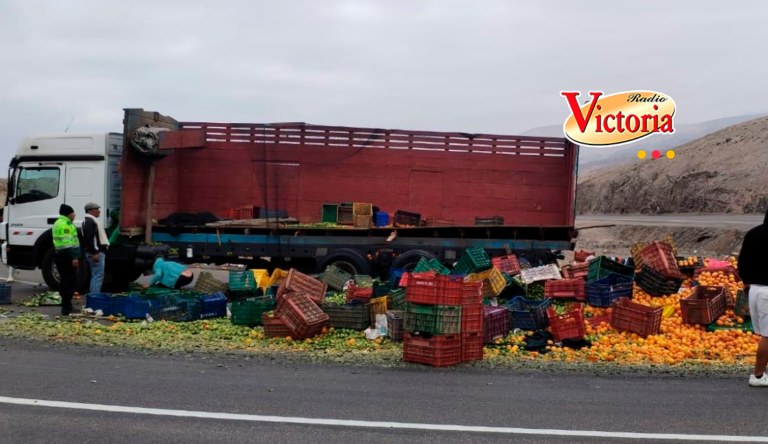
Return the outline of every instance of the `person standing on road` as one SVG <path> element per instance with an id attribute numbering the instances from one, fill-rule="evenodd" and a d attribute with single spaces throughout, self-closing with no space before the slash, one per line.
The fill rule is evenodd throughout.
<path id="1" fill-rule="evenodd" d="M 60 217 L 55 223 L 53 229 L 53 240 L 55 251 L 54 261 L 60 277 L 60 287 L 59 291 L 62 301 L 61 315 L 68 316 L 73 312 L 72 299 L 76 290 L 79 262 L 81 254 L 77 230 L 73 223 L 75 216 L 75 212 L 73 208 L 65 204 L 62 204 L 59 211 Z"/>
<path id="2" fill-rule="evenodd" d="M 738 259 L 738 272 L 744 283 L 744 288 L 748 295 L 750 314 L 752 320 L 754 333 L 760 336 L 754 372 L 750 377 L 749 386 L 760 387 L 768 387 L 768 377 L 765 373 L 768 362 L 768 256 L 768 211 L 763 224 L 752 229 L 745 236 Z"/>
<path id="3" fill-rule="evenodd" d="M 145 289 L 158 283 L 165 287 L 173 289 L 179 289 L 192 283 L 195 275 L 184 265 L 179 263 L 158 258 L 154 264 L 152 272 L 152 278 L 149 285 L 145 286 Z"/>
<path id="4" fill-rule="evenodd" d="M 106 255 L 109 245 L 108 237 L 99 219 L 100 215 L 100 206 L 95 203 L 88 203 L 85 207 L 86 215 L 82 226 L 84 242 L 84 248 L 86 252 L 86 258 L 91 270 L 91 274 L 90 293 L 100 293 L 104 278 Z"/>

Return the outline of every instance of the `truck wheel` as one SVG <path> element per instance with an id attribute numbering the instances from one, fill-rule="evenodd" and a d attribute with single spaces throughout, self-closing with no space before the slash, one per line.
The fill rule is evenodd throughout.
<path id="1" fill-rule="evenodd" d="M 333 252 L 327 256 L 319 263 L 317 272 L 322 273 L 328 265 L 335 265 L 345 271 L 354 275 L 358 274 L 363 275 L 370 275 L 370 267 L 367 260 L 359 253 L 353 250 L 345 249 L 341 249 Z"/>
<path id="2" fill-rule="evenodd" d="M 403 269 L 407 271 L 412 271 L 420 260 L 423 258 L 431 259 L 435 259 L 434 255 L 426 251 L 420 250 L 410 250 L 397 257 L 393 262 L 392 267 L 398 269 Z"/>
<path id="3" fill-rule="evenodd" d="M 46 284 L 51 291 L 60 291 L 60 278 L 54 262 L 54 258 L 55 252 L 54 248 L 50 248 L 45 254 L 43 260 L 42 272 L 43 278 Z M 86 260 L 83 258 L 80 259 L 80 266 L 78 269 L 78 276 L 76 288 L 79 293 L 88 292 L 90 281 L 90 270 Z"/>

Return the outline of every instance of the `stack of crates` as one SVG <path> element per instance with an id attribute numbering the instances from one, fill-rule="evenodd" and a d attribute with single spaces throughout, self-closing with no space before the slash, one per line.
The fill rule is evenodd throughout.
<path id="1" fill-rule="evenodd" d="M 642 262 L 641 270 L 637 277 L 637 283 L 644 291 L 653 296 L 661 296 L 668 294 L 676 293 L 683 281 L 673 247 L 669 243 L 656 241 L 646 246 L 640 250 L 638 254 Z"/>
<path id="2" fill-rule="evenodd" d="M 482 300 L 482 282 L 466 283 L 463 277 L 440 274 L 434 271 L 410 274 L 405 293 L 406 309 L 404 315 L 404 361 L 422 363 L 438 367 L 454 365 L 466 360 L 482 360 L 483 337 Z M 464 309 L 468 310 L 466 319 Z"/>

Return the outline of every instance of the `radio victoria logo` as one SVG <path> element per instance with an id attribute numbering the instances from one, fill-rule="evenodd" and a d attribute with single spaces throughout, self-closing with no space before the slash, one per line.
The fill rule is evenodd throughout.
<path id="1" fill-rule="evenodd" d="M 562 91 L 561 95 L 565 98 L 571 114 L 564 123 L 564 132 L 566 137 L 576 144 L 595 147 L 611 147 L 631 143 L 656 134 L 674 134 L 674 125 L 673 118 L 676 108 L 674 100 L 667 95 L 652 91 L 629 91 L 606 95 L 599 91 L 590 91 L 592 100 L 580 106 L 578 91 Z M 655 160 L 661 156 L 660 151 L 653 151 L 652 156 Z M 668 158 L 674 158 L 673 150 L 666 153 Z M 638 155 L 641 159 L 645 157 L 645 151 L 639 151 Z"/>

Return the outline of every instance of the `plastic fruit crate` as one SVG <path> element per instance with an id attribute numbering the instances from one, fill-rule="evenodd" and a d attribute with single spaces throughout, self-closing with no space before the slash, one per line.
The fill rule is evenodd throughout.
<path id="1" fill-rule="evenodd" d="M 359 286 L 372 287 L 373 283 L 373 278 L 369 275 L 354 275 L 353 277 L 353 281 L 355 285 Z"/>
<path id="2" fill-rule="evenodd" d="M 587 280 L 587 282 L 590 282 L 601 279 L 612 273 L 618 274 L 633 278 L 635 271 L 633 267 L 627 266 L 619 263 L 604 256 L 600 256 L 589 262 L 589 270 Z"/>
<path id="3" fill-rule="evenodd" d="M 400 286 L 400 283 L 402 279 L 402 277 L 405 272 L 403 269 L 391 268 L 390 270 L 389 279 L 389 283 L 394 286 Z"/>
<path id="4" fill-rule="evenodd" d="M 577 278 L 582 278 L 587 280 L 589 274 L 590 264 L 591 263 L 586 262 L 582 263 L 572 263 L 569 267 L 569 276 L 563 276 L 570 279 Z"/>
<path id="5" fill-rule="evenodd" d="M 452 334 L 461 332 L 461 321 L 462 307 L 458 306 L 437 306 L 427 305 L 409 304 L 405 315 L 405 319 L 404 330 L 410 332 L 417 332 L 431 334 Z"/>
<path id="6" fill-rule="evenodd" d="M 304 274 L 295 269 L 291 269 L 286 277 L 280 285 L 277 294 L 276 300 L 279 302 L 285 294 L 299 292 L 305 293 L 308 297 L 318 305 L 320 305 L 324 302 L 327 291 L 327 284 Z"/>
<path id="7" fill-rule="evenodd" d="M 162 320 L 176 322 L 183 322 L 192 320 L 189 307 L 190 305 L 189 301 L 185 300 L 174 295 L 168 295 L 150 301 L 150 307 L 148 315 L 156 321 Z"/>
<path id="8" fill-rule="evenodd" d="M 515 255 L 505 255 L 507 256 L 496 257 L 491 260 L 493 267 L 506 274 L 512 276 L 519 274 L 521 270 L 519 263 Z"/>
<path id="9" fill-rule="evenodd" d="M 275 311 L 275 315 L 281 318 L 292 332 L 292 338 L 297 339 L 303 339 L 313 337 L 320 333 L 323 327 L 329 321 L 329 316 L 323 312 L 309 296 L 302 292 L 294 292 L 285 295 L 281 298 Z"/>
<path id="10" fill-rule="evenodd" d="M 712 274 L 720 272 L 729 278 L 733 276 L 736 282 L 741 282 L 741 279 L 736 268 L 732 266 L 726 267 L 700 268 L 694 272 L 694 280 L 698 281 L 702 274 L 707 273 Z"/>
<path id="11" fill-rule="evenodd" d="M 389 226 L 390 222 L 389 214 L 387 213 L 381 212 L 377 212 L 374 216 L 374 225 L 377 227 L 384 227 Z"/>
<path id="12" fill-rule="evenodd" d="M 398 288 L 390 291 L 389 295 L 390 301 L 390 305 L 393 310 L 404 310 L 407 308 L 406 297 L 406 289 L 402 288 Z"/>
<path id="13" fill-rule="evenodd" d="M 375 297 L 370 300 L 370 325 L 376 325 L 376 315 L 380 314 L 385 315 L 388 309 L 389 297 L 385 295 L 380 297 Z"/>
<path id="14" fill-rule="evenodd" d="M 264 330 L 265 337 L 270 338 L 284 338 L 292 335 L 291 330 L 287 326 L 283 320 L 275 316 L 265 312 L 262 316 L 261 320 Z"/>
<path id="15" fill-rule="evenodd" d="M 195 304 L 190 305 L 190 318 L 195 320 L 200 319 L 207 319 L 218 318 L 227 316 L 227 298 L 222 292 L 212 294 L 199 296 Z"/>
<path id="16" fill-rule="evenodd" d="M 550 299 L 538 300 L 526 299 L 520 296 L 518 296 L 509 301 L 504 307 L 509 311 L 511 329 L 532 330 L 532 331 L 545 329 L 548 326 L 547 309 L 550 305 Z"/>
<path id="17" fill-rule="evenodd" d="M 229 271 L 229 289 L 234 291 L 247 290 L 252 290 L 254 293 L 257 287 L 254 275 L 250 270 L 245 271 Z"/>
<path id="18" fill-rule="evenodd" d="M 371 288 L 357 287 L 354 283 L 350 283 L 347 289 L 346 302 L 349 303 L 356 301 L 363 303 L 369 303 L 372 297 L 373 289 Z"/>
<path id="19" fill-rule="evenodd" d="M 325 270 L 322 275 L 321 280 L 326 283 L 328 287 L 333 289 L 339 291 L 343 290 L 345 284 L 352 278 L 351 274 L 346 272 L 340 268 L 334 265 L 329 265 Z"/>
<path id="20" fill-rule="evenodd" d="M 399 342 L 403 342 L 404 326 L 404 313 L 399 310 L 391 310 L 387 312 L 387 335 L 392 341 Z"/>
<path id="21" fill-rule="evenodd" d="M 6 284 L 0 284 L 0 305 L 8 305 L 12 303 L 11 299 L 12 291 L 12 287 Z"/>
<path id="22" fill-rule="evenodd" d="M 544 282 L 544 296 L 548 298 L 573 298 L 580 301 L 586 300 L 585 291 L 585 284 L 583 278 L 576 278 L 574 279 L 550 280 Z"/>
<path id="23" fill-rule="evenodd" d="M 435 272 L 428 272 L 426 273 L 420 273 L 408 274 L 408 284 L 406 288 L 406 301 L 410 303 L 430 305 L 439 305 L 437 278 Z"/>
<path id="24" fill-rule="evenodd" d="M 464 280 L 468 282 L 482 282 L 482 292 L 483 296 L 488 298 L 498 296 L 503 291 L 507 284 L 506 280 L 501 272 L 494 268 L 478 273 L 468 275 Z"/>
<path id="25" fill-rule="evenodd" d="M 746 317 L 751 316 L 749 308 L 749 304 L 748 297 L 746 292 L 742 290 L 738 290 L 737 293 L 735 302 L 734 313 L 739 316 Z"/>
<path id="26" fill-rule="evenodd" d="M 663 307 L 654 308 L 633 302 L 626 297 L 622 297 L 613 303 L 612 308 L 611 321 L 611 325 L 615 328 L 629 331 L 643 337 L 658 334 L 661 326 L 663 311 Z"/>
<path id="27" fill-rule="evenodd" d="M 672 278 L 681 278 L 681 273 L 675 256 L 670 245 L 663 242 L 655 241 L 643 248 L 639 253 L 644 265 L 646 265 L 662 273 L 664 276 Z"/>
<path id="28" fill-rule="evenodd" d="M 579 303 L 574 305 L 563 314 L 557 314 L 554 307 L 551 306 L 547 308 L 547 315 L 551 331 L 555 341 L 561 341 L 565 339 L 579 339 L 584 337 L 586 333 L 583 311 L 583 304 Z"/>
<path id="29" fill-rule="evenodd" d="M 593 282 L 587 283 L 585 287 L 587 302 L 590 306 L 597 307 L 609 307 L 617 300 L 623 297 L 631 298 L 633 293 L 633 280 L 625 276 L 612 273 L 606 277 Z"/>
<path id="30" fill-rule="evenodd" d="M 356 304 L 336 305 L 331 305 L 327 304 L 323 305 L 322 310 L 329 316 L 329 326 L 339 329 L 347 329 L 361 331 L 367 329 L 370 325 L 370 304 L 354 303 Z"/>
<path id="31" fill-rule="evenodd" d="M 483 306 L 485 336 L 485 343 L 491 343 L 496 339 L 506 337 L 510 331 L 510 318 L 509 313 L 506 308 L 501 307 Z"/>
<path id="32" fill-rule="evenodd" d="M 489 218 L 483 218 L 475 217 L 475 226 L 504 226 L 504 218 L 500 216 L 493 216 Z"/>
<path id="33" fill-rule="evenodd" d="M 660 272 L 646 265 L 643 265 L 641 270 L 638 274 L 635 279 L 636 284 L 651 296 L 657 296 L 655 297 L 678 293 L 678 292 L 682 283 L 682 278 L 670 278 L 665 276 Z"/>
<path id="34" fill-rule="evenodd" d="M 321 210 L 322 212 L 322 219 L 321 219 L 323 223 L 337 223 L 337 219 L 338 215 L 337 215 L 339 204 L 322 204 Z"/>
<path id="35" fill-rule="evenodd" d="M 354 219 L 353 208 L 350 206 L 345 206 L 341 205 L 337 207 L 337 224 L 342 225 L 354 225 Z"/>
<path id="36" fill-rule="evenodd" d="M 226 294 L 229 287 L 227 283 L 215 279 L 212 273 L 205 271 L 201 272 L 196 281 L 194 287 L 195 292 L 203 294 L 212 294 L 220 292 Z"/>
<path id="37" fill-rule="evenodd" d="M 464 278 L 460 276 L 437 275 L 437 286 L 438 300 L 441 305 L 462 305 L 464 293 Z"/>
<path id="38" fill-rule="evenodd" d="M 263 314 L 272 311 L 276 308 L 276 303 L 273 299 L 265 298 L 260 298 L 256 299 L 232 302 L 230 310 L 231 314 L 230 320 L 233 325 L 246 325 L 250 326 L 259 325 L 262 319 Z"/>
<path id="39" fill-rule="evenodd" d="M 462 358 L 461 335 L 456 334 L 452 335 L 446 335 L 424 336 L 416 335 L 405 332 L 404 337 L 403 358 L 405 362 L 420 363 L 430 365 L 436 367 L 443 367 L 455 365 L 460 363 Z"/>
<path id="40" fill-rule="evenodd" d="M 261 288 L 264 289 L 268 287 L 270 279 L 270 272 L 266 269 L 254 269 L 250 271 L 253 273 L 255 282 L 257 288 Z"/>
<path id="41" fill-rule="evenodd" d="M 282 282 L 288 275 L 288 271 L 280 269 L 274 269 L 269 281 L 267 287 L 279 286 Z"/>
<path id="42" fill-rule="evenodd" d="M 467 305 L 482 304 L 483 298 L 483 282 L 479 281 L 473 282 L 467 282 L 465 280 L 462 287 L 462 296 L 461 305 Z"/>
<path id="43" fill-rule="evenodd" d="M 585 262 L 588 257 L 591 256 L 596 256 L 596 252 L 590 252 L 583 250 L 581 250 L 574 253 L 574 262 Z"/>
<path id="44" fill-rule="evenodd" d="M 104 293 L 90 293 L 86 295 L 86 308 L 90 308 L 94 311 L 101 310 L 104 316 L 114 316 L 123 315 L 126 310 L 126 306 L 129 298 L 125 296 L 116 296 Z"/>
<path id="45" fill-rule="evenodd" d="M 708 325 L 717 320 L 717 318 L 724 314 L 726 310 L 726 287 L 699 286 L 694 289 L 693 293 L 689 296 L 680 300 L 681 311 L 683 323 L 690 324 L 704 324 Z"/>
<path id="46" fill-rule="evenodd" d="M 481 272 L 487 270 L 493 266 L 490 258 L 486 252 L 482 247 L 473 247 L 467 249 L 454 267 L 453 274 L 464 275 Z"/>
<path id="47" fill-rule="evenodd" d="M 437 274 L 447 275 L 451 274 L 451 271 L 436 259 L 429 259 L 425 257 L 422 257 L 412 272 L 417 273 L 421 273 L 426 272 L 433 271 Z"/>
<path id="48" fill-rule="evenodd" d="M 472 305 L 462 305 L 461 324 L 461 333 L 470 332 L 481 332 L 482 335 L 484 331 L 484 313 L 482 304 L 476 304 Z"/>
<path id="49" fill-rule="evenodd" d="M 373 220 L 372 216 L 355 215 L 354 218 L 354 222 L 353 224 L 355 228 L 369 228 L 373 226 Z"/>
<path id="50" fill-rule="evenodd" d="M 483 360 L 483 349 L 485 341 L 484 332 L 464 332 L 461 334 L 462 342 L 462 362 L 475 361 Z"/>
<path id="51" fill-rule="evenodd" d="M 421 224 L 421 214 L 401 210 L 397 210 L 394 215 L 394 227 L 400 227 L 404 228 L 419 227 Z"/>

